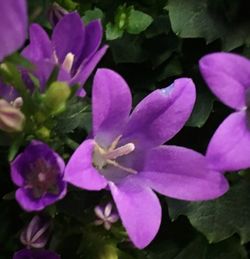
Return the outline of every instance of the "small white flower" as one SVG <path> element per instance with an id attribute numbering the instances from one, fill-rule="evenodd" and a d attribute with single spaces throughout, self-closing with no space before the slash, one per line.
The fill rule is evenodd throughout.
<path id="1" fill-rule="evenodd" d="M 118 213 L 112 212 L 112 205 L 113 204 L 109 203 L 104 207 L 98 206 L 96 206 L 94 210 L 96 215 L 99 219 L 95 220 L 94 224 L 97 225 L 101 225 L 103 224 L 105 229 L 108 230 L 110 230 L 112 224 L 118 221 L 119 217 Z"/>

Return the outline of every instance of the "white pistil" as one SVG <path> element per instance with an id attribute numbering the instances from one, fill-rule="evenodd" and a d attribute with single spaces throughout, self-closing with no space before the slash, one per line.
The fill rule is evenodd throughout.
<path id="1" fill-rule="evenodd" d="M 73 65 L 74 59 L 74 54 L 72 54 L 71 52 L 67 54 L 62 64 L 62 66 L 66 71 L 70 73 Z"/>
<path id="2" fill-rule="evenodd" d="M 109 159 L 113 160 L 117 158 L 128 154 L 134 151 L 135 147 L 136 146 L 132 143 L 129 143 L 125 145 L 120 147 L 113 150 L 108 151 L 105 155 L 106 160 L 107 159 Z"/>

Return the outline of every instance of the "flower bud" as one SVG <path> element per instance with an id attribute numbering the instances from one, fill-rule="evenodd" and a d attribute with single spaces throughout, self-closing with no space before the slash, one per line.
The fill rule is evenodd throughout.
<path id="1" fill-rule="evenodd" d="M 43 218 L 39 216 L 35 216 L 21 233 L 20 238 L 21 243 L 29 248 L 43 248 L 46 244 L 48 240 L 49 236 L 50 225 L 48 221 Z"/>
<path id="2" fill-rule="evenodd" d="M 103 259 L 118 259 L 118 255 L 117 248 L 110 244 L 106 245 L 105 245 L 101 251 L 101 252 L 98 258 Z"/>
<path id="3" fill-rule="evenodd" d="M 1 129 L 6 132 L 13 132 L 22 131 L 25 119 L 25 117 L 23 113 L 17 108 L 10 104 L 10 103 L 3 99 L 0 99 L 0 129 Z"/>
<path id="4" fill-rule="evenodd" d="M 55 27 L 56 25 L 61 19 L 64 15 L 68 14 L 68 11 L 63 8 L 58 4 L 57 3 L 53 3 L 50 8 L 48 14 L 48 19 L 52 27 Z"/>
<path id="5" fill-rule="evenodd" d="M 13 106 L 14 107 L 18 109 L 20 109 L 23 105 L 23 101 L 22 97 L 18 97 L 12 102 L 11 103 Z"/>
<path id="6" fill-rule="evenodd" d="M 50 136 L 50 132 L 51 133 L 49 129 L 46 127 L 42 127 L 40 128 L 36 131 L 36 135 L 39 139 L 48 140 L 49 140 Z"/>
<path id="7" fill-rule="evenodd" d="M 55 82 L 51 84 L 49 88 L 46 92 L 44 96 L 44 103 L 49 112 L 49 113 L 55 115 L 65 110 L 67 99 L 69 98 L 70 94 L 71 93 L 70 88 L 66 83 L 60 82 Z"/>

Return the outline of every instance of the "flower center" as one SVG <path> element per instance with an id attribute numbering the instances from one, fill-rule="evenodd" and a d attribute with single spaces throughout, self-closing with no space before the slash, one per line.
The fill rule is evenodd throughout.
<path id="1" fill-rule="evenodd" d="M 58 179 L 58 169 L 53 166 L 44 160 L 44 159 L 40 158 L 30 165 L 29 171 L 26 178 L 26 188 L 32 189 L 33 194 L 34 198 L 40 198 L 46 194 L 47 193 L 55 194 L 55 195 L 59 194 Z"/>
<path id="2" fill-rule="evenodd" d="M 134 151 L 135 147 L 134 143 L 129 143 L 119 147 L 117 147 L 119 141 L 121 137 L 122 136 L 118 136 L 107 149 L 106 149 L 102 147 L 96 143 L 95 144 L 93 159 L 93 165 L 99 170 L 105 169 L 108 165 L 110 165 L 118 168 L 124 171 L 129 173 L 136 174 L 137 172 L 136 170 L 123 166 L 116 161 L 117 158 L 127 155 Z"/>

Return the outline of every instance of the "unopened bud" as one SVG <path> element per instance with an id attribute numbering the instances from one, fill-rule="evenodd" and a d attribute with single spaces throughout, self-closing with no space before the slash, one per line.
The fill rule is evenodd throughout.
<path id="1" fill-rule="evenodd" d="M 44 103 L 47 108 L 49 112 L 49 113 L 54 115 L 59 113 L 65 110 L 67 100 L 69 97 L 71 92 L 70 88 L 66 83 L 60 82 L 55 82 L 51 84 L 49 88 L 46 92 L 44 96 Z"/>
<path id="2" fill-rule="evenodd" d="M 52 27 L 55 27 L 56 25 L 61 19 L 62 18 L 67 14 L 68 14 L 68 11 L 66 10 L 58 4 L 57 3 L 53 3 L 50 8 L 48 14 L 48 19 Z"/>
<path id="3" fill-rule="evenodd" d="M 15 132 L 22 131 L 25 119 L 25 117 L 23 113 L 17 108 L 10 104 L 10 103 L 3 99 L 0 99 L 0 129 L 7 132 Z"/>
<path id="4" fill-rule="evenodd" d="M 39 139 L 48 140 L 49 140 L 50 136 L 50 131 L 49 129 L 45 127 L 43 127 L 39 128 L 36 132 L 36 134 Z"/>
<path id="5" fill-rule="evenodd" d="M 21 233 L 20 237 L 20 241 L 26 246 L 29 248 L 43 248 L 46 244 L 49 238 L 50 226 L 49 222 L 43 218 L 38 216 L 35 216 Z"/>
<path id="6" fill-rule="evenodd" d="M 110 244 L 106 245 L 105 245 L 101 251 L 98 258 L 103 259 L 118 259 L 118 253 L 117 248 Z"/>
<path id="7" fill-rule="evenodd" d="M 22 97 L 18 97 L 10 104 L 14 105 L 12 106 L 18 109 L 20 109 L 23 105 L 23 101 Z"/>

